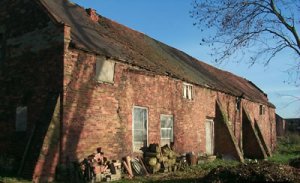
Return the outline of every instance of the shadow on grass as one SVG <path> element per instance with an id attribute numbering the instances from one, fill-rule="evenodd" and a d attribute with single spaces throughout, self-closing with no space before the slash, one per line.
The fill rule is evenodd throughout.
<path id="1" fill-rule="evenodd" d="M 146 183 L 197 183 L 195 182 L 200 183 L 205 182 L 201 179 L 189 178 L 183 178 L 181 179 L 176 179 L 164 180 L 150 181 L 146 181 Z"/>

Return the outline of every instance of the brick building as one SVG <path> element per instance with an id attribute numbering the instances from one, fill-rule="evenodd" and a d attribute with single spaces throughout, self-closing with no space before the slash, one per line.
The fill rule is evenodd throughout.
<path id="1" fill-rule="evenodd" d="M 296 133 L 300 134 L 300 118 L 286 118 L 285 120 L 284 118 L 286 125 L 285 132 L 292 133 Z"/>
<path id="2" fill-rule="evenodd" d="M 279 138 L 279 136 L 284 136 L 286 132 L 286 123 L 285 119 L 283 119 L 280 115 L 276 114 L 275 113 L 276 119 L 276 134 Z"/>
<path id="3" fill-rule="evenodd" d="M 242 161 L 246 158 L 266 158 L 271 152 L 276 143 L 275 107 L 268 101 L 267 95 L 250 81 L 201 62 L 178 50 L 99 15 L 92 9 L 87 10 L 66 0 L 1 0 L 0 5 L 0 145 L 0 155 L 12 157 L 15 161 L 16 170 L 20 175 L 32 177 L 35 181 L 53 179 L 56 166 L 78 160 L 94 152 L 100 145 L 108 157 L 118 159 L 124 156 L 139 153 L 140 147 L 152 143 L 173 143 L 176 151 L 180 153 L 189 152 L 213 154 Z"/>

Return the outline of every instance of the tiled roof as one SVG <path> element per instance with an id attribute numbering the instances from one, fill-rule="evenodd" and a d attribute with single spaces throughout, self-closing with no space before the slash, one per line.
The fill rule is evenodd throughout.
<path id="1" fill-rule="evenodd" d="M 252 101 L 265 104 L 274 107 L 269 101 L 264 92 L 251 82 L 245 79 L 228 72 L 221 70 L 198 60 L 179 50 L 169 46 L 150 37 L 99 15 L 99 22 L 95 22 L 90 19 L 85 9 L 66 0 L 39 0 L 52 16 L 59 22 L 69 25 L 71 28 L 71 41 L 72 45 L 78 48 L 98 54 L 117 59 L 133 64 L 159 74 L 166 75 L 188 82 L 208 88 L 230 94 L 236 96 L 240 96 Z"/>

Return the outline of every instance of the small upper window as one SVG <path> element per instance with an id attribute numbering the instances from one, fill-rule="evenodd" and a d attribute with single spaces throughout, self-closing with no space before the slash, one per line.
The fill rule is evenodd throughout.
<path id="1" fill-rule="evenodd" d="M 15 127 L 16 125 L 16 130 L 17 132 L 26 131 L 27 125 L 27 107 L 25 106 L 20 106 L 16 108 L 16 122 Z"/>
<path id="2" fill-rule="evenodd" d="M 187 83 L 183 83 L 183 98 L 187 99 L 192 100 L 193 97 L 192 96 L 193 92 L 192 91 L 193 86 L 192 85 Z"/>
<path id="3" fill-rule="evenodd" d="M 115 62 L 111 60 L 108 60 L 104 57 L 97 57 L 96 60 L 96 80 L 99 82 L 103 82 L 114 83 L 114 72 Z"/>
<path id="4" fill-rule="evenodd" d="M 259 107 L 259 113 L 260 115 L 264 115 L 265 113 L 265 106 L 261 105 Z"/>

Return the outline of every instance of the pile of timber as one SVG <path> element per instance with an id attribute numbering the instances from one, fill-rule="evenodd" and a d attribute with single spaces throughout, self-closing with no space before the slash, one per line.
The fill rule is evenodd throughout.
<path id="1" fill-rule="evenodd" d="M 178 155 L 167 145 L 161 147 L 157 144 L 150 144 L 149 147 L 144 150 L 144 159 L 145 163 L 150 171 L 150 172 L 155 173 L 160 171 L 161 172 L 167 172 L 176 171 L 178 168 L 178 160 L 177 162 Z"/>
<path id="2" fill-rule="evenodd" d="M 121 163 L 115 160 L 109 161 L 104 155 L 104 151 L 103 153 L 100 146 L 98 149 L 97 147 L 97 153 L 94 153 L 90 155 L 81 162 L 80 163 L 80 167 L 82 176 L 85 181 L 100 182 L 105 182 L 119 180 L 121 179 Z"/>

